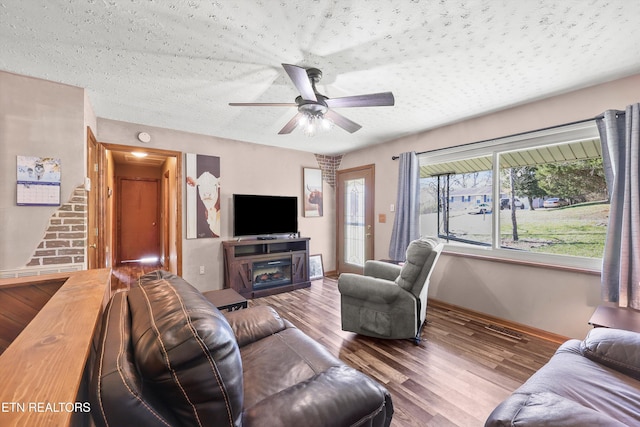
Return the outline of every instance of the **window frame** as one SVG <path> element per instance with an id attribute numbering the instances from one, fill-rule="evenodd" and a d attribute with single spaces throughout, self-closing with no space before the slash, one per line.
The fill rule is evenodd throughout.
<path id="1" fill-rule="evenodd" d="M 470 159 L 490 156 L 492 160 L 492 204 L 494 212 L 499 212 L 500 197 L 494 197 L 500 194 L 500 155 L 506 153 L 534 148 L 541 146 L 559 145 L 591 139 L 601 139 L 594 119 L 571 124 L 529 132 L 421 153 L 418 157 L 420 167 Z M 602 259 L 553 254 L 539 253 L 502 248 L 500 238 L 500 215 L 492 215 L 491 246 L 479 246 L 452 241 L 445 241 L 445 250 L 449 253 L 479 257 L 489 257 L 496 260 L 554 267 L 574 269 L 591 272 L 600 272 L 602 267 Z"/>

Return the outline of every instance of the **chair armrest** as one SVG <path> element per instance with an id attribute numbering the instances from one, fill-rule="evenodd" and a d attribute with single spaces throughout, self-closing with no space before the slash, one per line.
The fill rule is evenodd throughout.
<path id="1" fill-rule="evenodd" d="M 340 293 L 357 299 L 387 304 L 395 302 L 401 294 L 406 294 L 407 292 L 398 286 L 392 281 L 349 273 L 344 273 L 340 275 L 338 282 L 338 288 Z"/>
<path id="2" fill-rule="evenodd" d="M 391 398 L 387 391 L 378 384 L 355 369 L 345 366 L 336 366 L 316 375 L 308 380 L 295 385 L 270 396 L 245 411 L 243 421 L 244 427 L 263 426 L 277 427 L 300 426 L 312 427 L 329 426 L 357 426 L 364 425 L 389 426 L 393 412 Z"/>
<path id="3" fill-rule="evenodd" d="M 394 281 L 399 275 L 401 270 L 401 266 L 387 262 L 380 261 L 374 260 L 369 260 L 365 262 L 364 271 L 364 275 L 367 276 Z"/>
<path id="4" fill-rule="evenodd" d="M 581 344 L 580 348 L 584 356 L 596 362 L 609 367 L 632 377 L 636 379 L 640 380 L 640 333 L 623 330 L 604 328 L 595 328 L 590 331 L 585 339 Z"/>
<path id="5" fill-rule="evenodd" d="M 286 325 L 275 310 L 268 306 L 257 306 L 251 308 L 234 311 L 225 314 L 225 316 L 235 334 L 238 346 L 242 347 L 247 344 L 251 343 L 286 329 Z"/>

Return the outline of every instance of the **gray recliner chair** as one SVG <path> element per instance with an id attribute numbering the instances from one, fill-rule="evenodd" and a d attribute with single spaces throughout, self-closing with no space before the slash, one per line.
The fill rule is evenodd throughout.
<path id="1" fill-rule="evenodd" d="M 342 330 L 379 338 L 401 339 L 406 338 L 413 339 L 415 344 L 419 344 L 422 327 L 426 318 L 428 288 L 431 274 L 444 245 L 435 238 L 421 238 L 410 243 L 406 253 L 406 260 L 403 266 L 380 261 L 366 261 L 363 275 L 348 273 L 341 274 L 338 281 L 338 286 L 341 297 L 341 308 Z"/>

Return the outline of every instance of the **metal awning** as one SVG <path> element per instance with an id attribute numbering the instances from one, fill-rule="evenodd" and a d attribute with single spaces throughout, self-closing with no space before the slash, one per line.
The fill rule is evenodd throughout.
<path id="1" fill-rule="evenodd" d="M 540 147 L 536 148 L 500 153 L 500 168 L 520 167 L 567 161 L 592 159 L 602 157 L 602 147 L 599 139 L 591 139 L 582 141 Z M 444 174 L 459 174 L 486 171 L 492 170 L 492 155 L 421 166 L 420 171 L 420 177 L 424 178 Z"/>

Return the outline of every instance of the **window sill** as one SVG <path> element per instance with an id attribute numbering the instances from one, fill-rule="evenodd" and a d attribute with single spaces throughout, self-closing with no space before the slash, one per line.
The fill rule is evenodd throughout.
<path id="1" fill-rule="evenodd" d="M 544 254 L 536 254 L 521 252 L 514 253 L 508 250 L 502 250 L 487 248 L 478 248 L 468 247 L 456 244 L 446 243 L 443 252 L 444 254 L 454 256 L 481 260 L 486 261 L 520 265 L 539 268 L 551 269 L 601 276 L 601 260 L 585 258 L 555 256 Z M 557 258 L 562 258 L 568 263 L 561 263 L 557 262 Z M 544 258 L 553 258 L 548 260 Z"/>

